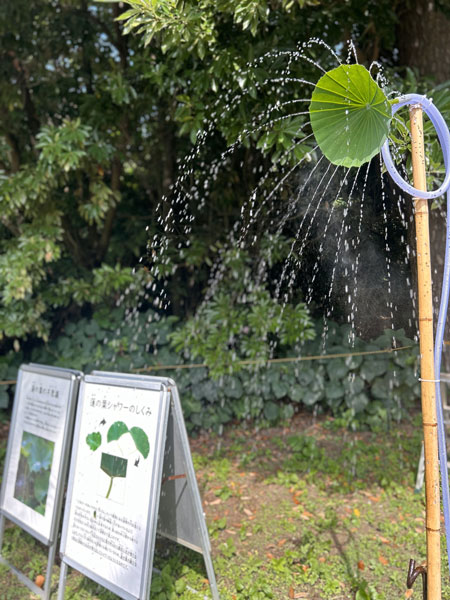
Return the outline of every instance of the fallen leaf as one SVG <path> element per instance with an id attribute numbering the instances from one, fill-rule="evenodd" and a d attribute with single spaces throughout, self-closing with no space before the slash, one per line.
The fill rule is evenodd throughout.
<path id="1" fill-rule="evenodd" d="M 216 500 L 209 502 L 210 507 L 211 506 L 220 504 L 223 501 L 219 498 L 216 499 Z"/>
<path id="2" fill-rule="evenodd" d="M 279 541 L 277 545 L 280 547 L 284 545 L 287 541 L 287 538 L 286 538 L 279 540 Z"/>
<path id="3" fill-rule="evenodd" d="M 250 517 L 251 516 L 253 516 L 253 512 L 250 510 L 246 508 L 244 508 L 243 511 L 246 515 Z"/>
<path id="4" fill-rule="evenodd" d="M 320 557 L 318 558 L 320 559 L 318 559 L 320 563 L 322 563 L 326 562 L 326 558 L 322 556 Z"/>
<path id="5" fill-rule="evenodd" d="M 361 560 L 359 560 L 357 564 L 358 569 L 362 571 L 363 570 L 365 569 L 365 565 L 363 561 Z"/>
<path id="6" fill-rule="evenodd" d="M 385 538 L 382 536 L 378 536 L 378 538 L 382 543 L 386 544 L 390 544 L 392 542 L 389 539 Z"/>
<path id="7" fill-rule="evenodd" d="M 295 594 L 293 586 L 290 586 L 289 590 L 289 594 L 288 594 L 290 599 L 294 599 L 295 598 Z"/>
<path id="8" fill-rule="evenodd" d="M 389 562 L 387 558 L 380 554 L 378 558 L 379 562 L 384 565 L 388 565 Z"/>
<path id="9" fill-rule="evenodd" d="M 272 559 L 274 559 L 274 555 L 272 553 L 268 552 L 266 554 L 267 558 Z"/>

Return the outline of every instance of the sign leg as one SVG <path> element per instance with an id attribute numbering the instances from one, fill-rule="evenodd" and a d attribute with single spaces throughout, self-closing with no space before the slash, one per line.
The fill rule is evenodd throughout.
<path id="1" fill-rule="evenodd" d="M 59 577 L 58 595 L 57 600 L 64 600 L 66 579 L 68 567 L 66 563 L 63 561 L 61 561 L 60 578 Z"/>
<path id="2" fill-rule="evenodd" d="M 56 552 L 56 542 L 53 542 L 50 546 L 48 556 L 47 566 L 44 587 L 43 592 L 44 590 L 43 600 L 50 600 L 51 592 L 51 579 L 54 563 Z"/>

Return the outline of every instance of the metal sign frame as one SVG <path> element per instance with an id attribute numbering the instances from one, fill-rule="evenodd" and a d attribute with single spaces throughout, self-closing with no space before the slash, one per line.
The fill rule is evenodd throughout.
<path id="1" fill-rule="evenodd" d="M 69 458 L 75 407 L 79 383 L 82 372 L 32 363 L 19 368 L 5 462 L 0 499 L 0 562 L 7 565 L 20 581 L 36 594 L 45 600 L 50 598 L 51 575 L 54 563 Z M 46 576 L 43 588 L 39 587 L 1 555 L 5 526 L 5 518 L 17 525 L 48 547 L 48 556 Z M 22 499 L 18 494 L 18 482 L 21 465 L 21 448 L 25 440 L 31 445 L 35 444 L 42 449 L 47 448 L 45 475 L 47 483 L 44 512 L 39 512 L 31 505 L 31 495 L 25 495 Z M 47 416 L 47 422 L 40 421 Z M 25 474 L 20 474 L 21 478 L 25 479 Z"/>
<path id="2" fill-rule="evenodd" d="M 126 376 L 114 379 L 98 373 L 85 376 L 81 383 L 75 428 L 67 497 L 60 545 L 61 567 L 58 596 L 58 600 L 63 600 L 68 567 L 74 568 L 125 600 L 146 600 L 149 596 L 154 549 L 163 465 L 164 445 L 169 409 L 169 401 L 166 383 L 141 380 Z M 147 425 L 150 438 L 149 462 L 146 467 L 149 476 L 140 482 L 140 495 L 128 495 L 121 508 L 117 499 L 114 510 L 109 509 L 111 498 L 98 495 L 87 504 L 89 510 L 96 509 L 88 513 L 87 528 L 99 518 L 96 549 L 94 542 L 84 541 L 74 531 L 79 523 L 79 505 L 88 497 L 82 486 L 91 481 L 85 472 L 91 468 L 84 463 L 78 464 L 79 459 L 86 459 L 86 445 L 89 420 L 101 414 L 101 407 L 96 413 L 92 403 L 94 397 L 105 399 L 115 397 L 114 402 L 122 404 L 132 398 L 137 407 L 151 406 L 153 416 L 149 416 Z M 138 518 L 142 515 L 142 522 L 136 521 L 134 535 L 123 542 L 119 563 L 114 560 L 110 550 L 102 551 L 106 545 L 102 536 L 114 536 L 122 524 L 127 522 L 128 501 L 138 506 Z M 136 548 L 134 564 L 130 567 L 125 561 Z M 112 550 L 118 548 L 120 541 L 117 534 Z M 110 529 L 105 532 L 105 518 L 109 520 Z M 136 416 L 131 417 L 127 412 L 129 421 L 136 422 Z M 126 480 L 128 474 L 115 476 Z M 101 453 L 102 469 L 105 453 Z M 97 493 L 92 489 L 92 497 Z"/>
<path id="3" fill-rule="evenodd" d="M 166 386 L 170 395 L 170 407 L 164 453 L 164 460 L 161 487 L 161 501 L 159 507 L 157 533 L 175 542 L 185 546 L 203 555 L 205 566 L 213 600 L 219 600 L 219 595 L 211 553 L 211 546 L 200 494 L 194 468 L 181 404 L 177 386 L 173 378 L 136 374 L 132 375 L 114 372 L 93 371 L 92 375 L 100 375 L 117 379 L 125 378 L 162 384 Z"/>

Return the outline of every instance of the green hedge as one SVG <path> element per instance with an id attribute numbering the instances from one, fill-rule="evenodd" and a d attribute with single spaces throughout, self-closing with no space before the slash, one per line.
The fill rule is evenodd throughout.
<path id="1" fill-rule="evenodd" d="M 225 424 L 235 421 L 248 421 L 269 424 L 290 418 L 296 411 L 305 406 L 319 413 L 330 412 L 347 425 L 375 427 L 385 424 L 390 419 L 400 419 L 404 410 L 420 395 L 417 372 L 418 346 L 404 335 L 403 331 L 386 331 L 384 335 L 368 344 L 357 338 L 349 345 L 350 329 L 346 326 L 339 326 L 329 323 L 325 344 L 320 334 L 300 348 L 291 348 L 290 357 L 353 353 L 357 353 L 353 356 L 279 363 L 246 368 L 214 380 L 204 366 L 174 369 L 158 368 L 147 373 L 168 376 L 174 379 L 179 387 L 188 430 L 209 429 L 220 432 Z M 129 372 L 155 365 L 173 365 L 190 362 L 190 356 L 182 357 L 171 348 L 170 335 L 177 325 L 175 317 L 161 318 L 154 312 L 136 313 L 127 319 L 121 309 L 95 313 L 92 319 L 84 319 L 66 326 L 65 333 L 52 342 L 34 349 L 30 358 L 34 362 L 78 369 L 88 373 L 93 369 Z M 0 362 L 0 370 L 4 367 L 3 378 L 14 377 L 23 356 L 14 353 Z M 391 348 L 394 335 L 397 347 L 408 346 L 406 350 L 377 354 L 358 354 Z"/>

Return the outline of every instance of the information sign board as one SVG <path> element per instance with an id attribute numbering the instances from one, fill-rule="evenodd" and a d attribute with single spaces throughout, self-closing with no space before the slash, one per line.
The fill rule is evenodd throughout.
<path id="1" fill-rule="evenodd" d="M 59 517 L 58 510 L 64 483 L 62 475 L 67 465 L 67 455 L 72 431 L 74 406 L 78 388 L 79 374 L 75 372 L 61 369 L 55 370 L 50 367 L 35 365 L 22 365 L 19 370 L 1 492 L 1 512 L 46 545 L 54 541 L 57 534 Z"/>
<path id="2" fill-rule="evenodd" d="M 68 464 L 68 458 L 72 434 L 74 410 L 81 373 L 77 371 L 34 364 L 20 366 L 18 375 L 0 498 L 0 562 L 7 564 L 20 580 L 37 594 L 47 600 L 50 596 L 51 573 L 53 566 Z M 1 556 L 6 517 L 49 547 L 46 579 L 43 589 L 39 588 L 27 577 Z"/>
<path id="3" fill-rule="evenodd" d="M 143 600 L 148 598 L 151 578 L 148 567 L 152 565 L 163 460 L 164 446 L 169 406 L 167 388 L 164 384 L 125 378 L 117 380 L 96 375 L 84 377 L 80 389 L 67 496 L 61 542 L 62 563 L 59 594 L 58 598 L 64 598 L 65 577 L 67 566 L 71 566 L 126 600 Z"/>
<path id="4" fill-rule="evenodd" d="M 218 600 L 219 596 L 211 555 L 211 547 L 191 454 L 178 391 L 175 381 L 169 378 L 145 375 L 133 375 L 110 372 L 93 371 L 93 374 L 115 379 L 128 378 L 162 384 L 166 385 L 170 398 L 170 405 L 164 449 L 163 469 L 157 527 L 157 533 L 198 552 L 203 554 L 205 565 L 213 599 Z"/>

